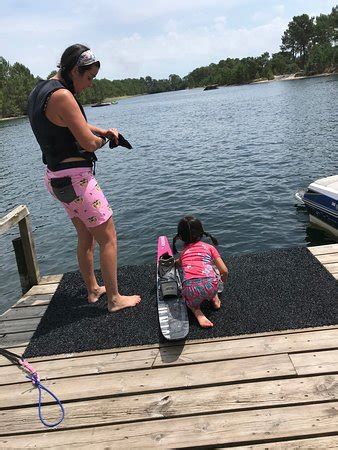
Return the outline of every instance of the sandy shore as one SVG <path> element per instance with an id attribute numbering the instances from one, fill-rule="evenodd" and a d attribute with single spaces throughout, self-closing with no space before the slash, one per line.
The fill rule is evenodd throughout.
<path id="1" fill-rule="evenodd" d="M 21 115 L 23 116 L 9 117 L 0 118 L 0 121 L 7 121 L 19 119 L 27 117 L 26 115 Z"/>
<path id="2" fill-rule="evenodd" d="M 295 74 L 277 75 L 273 79 L 269 80 L 260 80 L 254 81 L 251 83 L 266 83 L 276 81 L 284 81 L 297 80 L 309 78 L 323 77 L 328 76 L 337 75 L 337 73 L 324 73 L 320 74 L 304 76 L 295 76 Z"/>

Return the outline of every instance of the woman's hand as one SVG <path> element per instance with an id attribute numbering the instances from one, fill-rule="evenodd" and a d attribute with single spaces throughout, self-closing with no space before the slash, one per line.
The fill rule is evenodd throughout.
<path id="1" fill-rule="evenodd" d="M 113 137 L 117 146 L 118 144 L 118 129 L 114 128 L 113 128 L 105 131 L 103 135 L 108 139 L 111 140 Z"/>

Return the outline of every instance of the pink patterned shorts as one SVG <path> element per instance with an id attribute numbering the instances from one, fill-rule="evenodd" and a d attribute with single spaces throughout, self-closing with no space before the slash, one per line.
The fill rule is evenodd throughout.
<path id="1" fill-rule="evenodd" d="M 62 203 L 67 213 L 71 219 L 78 217 L 88 228 L 98 226 L 105 222 L 111 217 L 113 213 L 111 208 L 96 180 L 92 173 L 92 169 L 85 167 L 80 167 L 76 168 L 71 168 L 53 172 L 47 168 L 44 179 L 46 187 L 50 194 Z"/>
<path id="2" fill-rule="evenodd" d="M 205 277 L 203 278 L 196 278 L 184 280 L 182 284 L 182 295 L 186 302 L 188 306 L 195 308 L 200 308 L 201 303 L 205 300 L 212 300 L 218 292 L 218 279 L 211 277 Z"/>

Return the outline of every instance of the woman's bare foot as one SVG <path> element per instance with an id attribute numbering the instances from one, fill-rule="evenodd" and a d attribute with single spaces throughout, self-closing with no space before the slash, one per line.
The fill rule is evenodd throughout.
<path id="1" fill-rule="evenodd" d="M 108 301 L 108 308 L 109 312 L 115 312 L 122 309 L 130 307 L 133 307 L 140 303 L 141 299 L 142 298 L 138 295 L 126 296 L 120 295 L 116 295 L 118 296 L 113 297 L 112 301 Z"/>
<path id="2" fill-rule="evenodd" d="M 196 309 L 190 308 L 194 314 L 199 323 L 201 327 L 206 328 L 208 328 L 213 327 L 213 323 L 206 317 L 200 309 Z"/>
<path id="3" fill-rule="evenodd" d="M 106 289 L 105 286 L 98 286 L 98 287 L 88 294 L 88 302 L 91 303 L 96 303 L 102 295 L 106 293 Z"/>
<path id="4" fill-rule="evenodd" d="M 211 302 L 213 306 L 216 310 L 220 309 L 221 306 L 221 302 L 218 296 L 218 294 L 216 294 L 214 298 L 211 301 Z"/>

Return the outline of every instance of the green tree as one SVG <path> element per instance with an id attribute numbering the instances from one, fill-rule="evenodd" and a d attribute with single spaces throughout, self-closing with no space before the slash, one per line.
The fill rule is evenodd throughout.
<path id="1" fill-rule="evenodd" d="M 195 69 L 187 75 L 187 80 L 189 88 L 190 87 L 200 87 L 204 86 L 210 83 L 208 83 L 208 79 L 210 74 L 210 68 L 208 67 L 201 67 Z"/>
<path id="2" fill-rule="evenodd" d="M 2 57 L 0 57 L 0 89 L 2 88 L 4 81 L 8 78 L 9 74 L 9 70 L 10 66 L 8 61 L 7 61 Z"/>
<path id="3" fill-rule="evenodd" d="M 20 63 L 16 63 L 12 66 L 7 63 L 2 57 L 0 62 L 1 70 L 1 115 L 4 117 L 12 117 L 25 114 L 28 96 L 36 81 L 34 77 L 26 67 Z"/>
<path id="4" fill-rule="evenodd" d="M 292 71 L 291 66 L 293 62 L 293 60 L 292 56 L 290 52 L 279 52 L 272 55 L 270 62 L 273 73 L 277 75 L 280 74 L 284 74 L 291 73 Z M 297 66 L 296 71 L 299 70 Z"/>
<path id="5" fill-rule="evenodd" d="M 284 33 L 282 37 L 282 42 L 281 51 L 290 51 L 295 60 L 298 54 L 301 66 L 304 66 L 305 60 L 314 37 L 314 18 L 310 18 L 306 13 L 302 15 L 293 17 L 293 21 L 289 22 L 287 30 Z"/>
<path id="6" fill-rule="evenodd" d="M 234 83 L 238 84 L 247 83 L 250 79 L 246 66 L 243 63 L 239 62 L 234 68 L 232 71 Z"/>
<path id="7" fill-rule="evenodd" d="M 305 74 L 310 75 L 321 73 L 329 69 L 329 67 L 333 62 L 334 53 L 334 49 L 327 43 L 326 44 L 318 45 L 313 46 L 309 54 L 308 60 L 305 66 Z"/>
<path id="8" fill-rule="evenodd" d="M 52 70 L 54 71 L 50 72 L 46 79 L 48 80 L 55 76 L 57 72 L 56 70 Z"/>
<path id="9" fill-rule="evenodd" d="M 178 90 L 185 89 L 186 85 L 186 81 L 182 80 L 180 76 L 175 74 L 171 74 L 170 76 L 169 74 L 169 81 L 171 88 L 171 90 L 175 91 Z"/>

